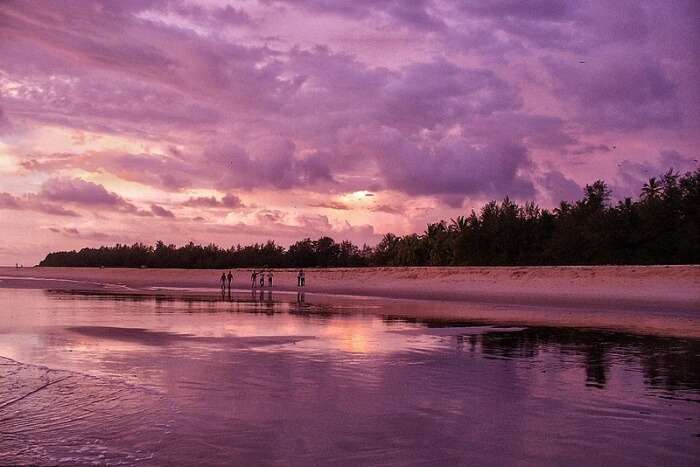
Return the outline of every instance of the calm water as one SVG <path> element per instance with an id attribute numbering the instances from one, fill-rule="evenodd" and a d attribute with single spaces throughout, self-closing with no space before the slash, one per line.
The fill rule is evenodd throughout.
<path id="1" fill-rule="evenodd" d="M 309 295 L 299 304 L 296 295 L 235 295 L 232 301 L 166 299 L 79 295 L 31 290 L 0 289 L 0 416 L 0 464 L 34 464 L 251 465 L 255 464 L 330 465 L 553 465 L 697 465 L 700 458 L 700 340 L 634 335 L 607 331 L 509 326 L 505 323 L 454 323 L 401 320 L 401 302 L 367 300 L 321 303 Z"/>

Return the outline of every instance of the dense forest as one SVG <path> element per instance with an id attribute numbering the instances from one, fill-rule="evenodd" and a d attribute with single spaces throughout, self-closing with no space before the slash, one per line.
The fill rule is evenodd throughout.
<path id="1" fill-rule="evenodd" d="M 154 246 L 136 244 L 49 253 L 39 266 L 191 268 L 412 266 L 455 265 L 491 266 L 520 265 L 671 264 L 700 264 L 700 170 L 682 175 L 670 171 L 659 177 L 650 178 L 643 186 L 639 199 L 625 199 L 615 204 L 611 203 L 611 192 L 605 182 L 599 180 L 585 187 L 582 199 L 572 203 L 563 201 L 553 210 L 542 209 L 531 201 L 521 206 L 507 198 L 500 202 L 489 202 L 478 211 L 455 219 L 428 224 L 425 232 L 399 236 L 389 233 L 374 247 L 359 247 L 348 241 L 337 242 L 328 237 L 300 240 L 286 249 L 272 241 L 260 244 L 222 248 L 212 244 L 203 246 L 190 243 L 180 247 L 159 242 Z"/>

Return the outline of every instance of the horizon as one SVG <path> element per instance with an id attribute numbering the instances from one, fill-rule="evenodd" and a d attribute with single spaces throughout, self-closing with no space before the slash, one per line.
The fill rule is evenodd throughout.
<path id="1" fill-rule="evenodd" d="M 360 1 L 349 4 L 307 0 L 181 1 L 147 0 L 116 2 L 92 0 L 57 4 L 7 1 L 0 9 L 0 168 L 1 264 L 37 264 L 48 252 L 119 243 L 187 243 L 231 245 L 273 240 L 284 247 L 299 239 L 324 236 L 374 246 L 385 233 L 405 234 L 423 231 L 427 223 L 468 213 L 491 200 L 533 201 L 546 209 L 581 197 L 584 185 L 603 178 L 617 199 L 638 196 L 643 182 L 672 168 L 681 173 L 698 169 L 700 133 L 700 60 L 697 53 L 699 4 L 695 1 L 614 3 L 542 1 L 524 8 L 516 2 L 424 0 L 409 3 Z"/>

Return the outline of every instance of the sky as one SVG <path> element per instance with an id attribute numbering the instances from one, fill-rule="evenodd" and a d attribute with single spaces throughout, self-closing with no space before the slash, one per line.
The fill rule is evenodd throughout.
<path id="1" fill-rule="evenodd" d="M 651 1 L 487 0 L 201 0 L 84 0 L 24 1 L 0 0 L 0 237 L 0 265 L 35 264 L 50 251 L 135 242 L 245 244 L 273 239 L 284 246 L 301 238 L 325 235 L 374 245 L 384 233 L 423 232 L 426 223 L 467 214 L 491 199 L 533 200 L 545 208 L 579 198 L 585 183 L 606 179 L 616 197 L 636 196 L 644 180 L 672 168 L 681 172 L 697 168 L 700 137 L 700 3 L 695 0 Z"/>

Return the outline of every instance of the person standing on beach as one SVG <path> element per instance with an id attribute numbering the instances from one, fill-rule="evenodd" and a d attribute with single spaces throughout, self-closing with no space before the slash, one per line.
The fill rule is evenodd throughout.
<path id="1" fill-rule="evenodd" d="M 227 277 L 228 287 L 229 293 L 229 295 L 231 291 L 231 287 L 233 276 L 231 270 L 229 270 Z"/>
<path id="2" fill-rule="evenodd" d="M 264 283 L 265 276 L 264 278 L 265 274 L 264 271 L 260 271 L 260 277 L 259 284 L 261 288 L 264 288 L 265 281 Z"/>
<path id="3" fill-rule="evenodd" d="M 256 287 L 257 271 L 253 270 L 251 274 L 251 287 L 254 288 Z"/>
<path id="4" fill-rule="evenodd" d="M 225 290 L 226 276 L 225 272 L 222 272 L 221 278 L 220 278 L 222 294 Z"/>
<path id="5" fill-rule="evenodd" d="M 269 270 L 268 273 L 268 287 L 272 288 L 273 286 L 273 274 L 272 270 Z"/>
<path id="6" fill-rule="evenodd" d="M 305 287 L 305 273 L 303 269 L 301 271 L 301 287 Z"/>
<path id="7" fill-rule="evenodd" d="M 301 284 L 302 270 L 300 269 L 297 274 L 297 287 L 301 287 Z"/>

